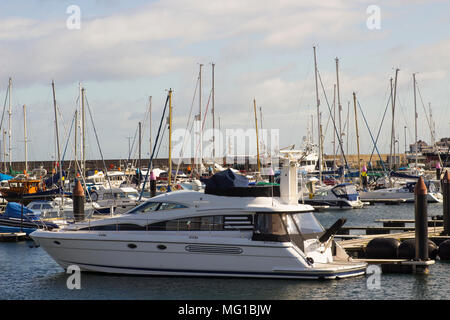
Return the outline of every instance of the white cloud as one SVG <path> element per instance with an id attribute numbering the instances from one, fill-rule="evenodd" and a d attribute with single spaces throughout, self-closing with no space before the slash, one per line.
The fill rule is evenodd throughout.
<path id="1" fill-rule="evenodd" d="M 15 87 L 26 87 L 34 83 L 49 85 L 52 78 L 60 85 L 75 86 L 78 81 L 102 83 L 136 82 L 142 84 L 146 78 L 152 89 L 163 91 L 168 84 L 175 87 L 177 106 L 177 126 L 184 127 L 197 76 L 192 76 L 197 62 L 205 63 L 204 101 L 206 101 L 210 86 L 208 61 L 217 62 L 216 85 L 216 107 L 223 120 L 223 125 L 248 127 L 253 96 L 263 108 L 266 126 L 294 128 L 284 136 L 295 140 L 306 133 L 304 114 L 315 108 L 315 93 L 313 73 L 303 73 L 304 68 L 312 69 L 312 44 L 319 44 L 319 68 L 331 104 L 333 85 L 335 81 L 334 55 L 346 54 L 341 61 L 341 94 L 344 107 L 354 90 L 372 120 L 379 120 L 379 110 L 385 106 L 386 90 L 393 66 L 400 65 L 400 88 L 406 102 L 411 72 L 418 72 L 424 86 L 431 86 L 437 81 L 448 78 L 450 43 L 447 39 L 426 45 L 419 41 L 415 49 L 398 38 L 392 41 L 393 31 L 383 27 L 380 32 L 369 32 L 365 26 L 366 10 L 371 1 L 343 1 L 335 0 L 314 3 L 304 0 L 258 1 L 241 1 L 165 0 L 151 3 L 133 10 L 105 16 L 84 15 L 82 6 L 82 30 L 66 30 L 65 11 L 59 19 L 49 20 L 15 17 L 5 18 L 0 26 L 0 70 L 5 74 L 13 76 Z M 137 106 L 135 98 L 143 96 L 143 88 L 135 89 L 129 84 L 122 94 L 118 84 L 99 91 L 94 107 L 105 114 L 105 119 L 98 124 L 112 140 L 105 149 L 116 147 L 114 140 L 120 141 L 135 128 L 136 112 L 142 112 L 142 105 Z M 402 18 L 383 7 L 382 20 Z M 326 103 L 320 88 L 322 107 L 327 114 Z M 108 95 L 119 96 L 118 101 L 112 101 Z M 397 0 L 394 5 L 407 5 L 401 0 Z M 298 54 L 309 58 L 299 62 Z M 116 123 L 114 130 L 106 126 Z M 366 46 L 375 50 L 364 50 Z"/>

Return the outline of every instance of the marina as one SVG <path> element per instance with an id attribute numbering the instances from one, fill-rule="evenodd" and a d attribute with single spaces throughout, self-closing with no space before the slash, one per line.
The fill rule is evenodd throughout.
<path id="1" fill-rule="evenodd" d="M 177 314 L 180 319 L 247 317 L 275 318 L 282 309 L 275 300 L 382 300 L 386 301 L 449 300 L 450 291 L 450 102 L 448 93 L 450 40 L 447 33 L 449 4 L 439 1 L 404 3 L 369 4 L 359 1 L 285 1 L 262 4 L 249 1 L 144 1 L 138 0 L 106 2 L 82 0 L 75 3 L 19 0 L 1 3 L 0 44 L 0 96 L 4 97 L 0 125 L 0 300 L 49 301 L 171 300 L 175 303 L 155 307 L 167 317 Z M 295 313 L 307 308 L 294 304 Z M 350 307 L 328 309 L 352 311 Z"/>
<path id="2" fill-rule="evenodd" d="M 30 248 L 31 242 L 22 241 L 15 243 L 0 243 L 1 255 L 9 258 L 3 263 L 0 285 L 2 292 L 12 299 L 79 299 L 83 300 L 100 299 L 141 300 L 145 299 L 206 300 L 235 300 L 314 300 L 318 299 L 335 300 L 383 300 L 387 299 L 404 300 L 425 300 L 444 299 L 450 292 L 446 279 L 446 271 L 449 266 L 447 262 L 438 260 L 431 268 L 428 276 L 405 274 L 382 274 L 380 280 L 380 288 L 371 290 L 367 284 L 367 277 L 348 278 L 336 281 L 304 281 L 284 279 L 208 278 L 208 283 L 197 277 L 150 277 L 83 273 L 81 286 L 82 290 L 67 290 L 66 283 L 68 276 L 55 261 L 48 256 L 42 248 Z M 384 205 L 370 206 L 364 214 L 359 210 L 341 210 L 342 215 L 347 218 L 349 224 L 378 225 L 374 220 L 390 217 L 384 210 Z M 335 222 L 334 212 L 320 212 L 315 215 L 326 228 Z M 412 219 L 413 204 L 406 204 L 399 207 L 398 218 Z M 441 208 L 436 204 L 430 204 L 429 215 L 441 215 Z M 18 267 L 14 262 L 21 258 L 22 264 Z"/>

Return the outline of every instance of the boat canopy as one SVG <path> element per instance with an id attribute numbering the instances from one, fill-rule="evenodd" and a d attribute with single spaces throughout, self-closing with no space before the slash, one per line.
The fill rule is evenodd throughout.
<path id="1" fill-rule="evenodd" d="M 0 181 L 9 180 L 14 178 L 15 177 L 6 174 L 0 173 Z"/>
<path id="2" fill-rule="evenodd" d="M 18 203 L 14 202 L 8 202 L 5 211 L 3 215 L 4 218 L 16 218 L 21 219 L 22 216 L 24 220 L 39 220 L 38 216 L 36 216 L 32 210 Z M 22 211 L 23 209 L 23 213 L 22 215 Z"/>
<path id="3" fill-rule="evenodd" d="M 333 187 L 331 191 L 338 197 L 347 199 L 350 201 L 355 201 L 357 200 L 359 195 L 358 193 L 355 185 L 348 183 L 343 183 Z"/>
<path id="4" fill-rule="evenodd" d="M 391 177 L 395 177 L 409 179 L 419 179 L 420 177 L 418 176 L 410 175 L 402 173 L 391 171 L 390 174 Z"/>
<path id="5" fill-rule="evenodd" d="M 210 178 L 205 181 L 206 188 L 216 188 L 225 189 L 235 187 L 247 187 L 250 181 L 244 176 L 236 173 L 229 169 L 222 171 L 215 174 Z"/>
<path id="6" fill-rule="evenodd" d="M 222 196 L 241 197 L 273 197 L 271 196 L 280 197 L 280 187 L 277 185 L 260 185 L 250 186 L 249 181 L 245 176 L 235 173 L 230 169 L 214 174 L 211 178 L 202 180 L 205 184 L 205 194 L 209 194 Z"/>
<path id="7" fill-rule="evenodd" d="M 57 184 L 57 183 L 60 179 L 60 173 L 58 172 L 49 178 L 44 181 L 45 184 L 47 188 L 51 188 L 52 186 Z M 63 177 L 67 176 L 66 175 L 66 173 L 64 170 L 62 173 Z"/>

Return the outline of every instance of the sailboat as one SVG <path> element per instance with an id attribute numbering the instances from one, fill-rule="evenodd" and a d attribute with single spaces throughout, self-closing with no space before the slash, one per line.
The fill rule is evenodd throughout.
<path id="1" fill-rule="evenodd" d="M 420 175 L 416 174 L 420 172 L 418 165 L 418 148 L 417 125 L 417 121 L 418 115 L 417 111 L 416 90 L 416 81 L 415 74 L 413 74 L 414 101 L 415 115 L 415 171 L 412 171 L 417 175 L 409 175 L 396 172 L 391 172 L 389 177 L 395 177 L 399 178 L 413 180 L 397 187 L 392 186 L 389 188 L 363 192 L 360 195 L 361 200 L 375 202 L 391 201 L 414 202 L 415 195 L 414 194 L 414 188 Z M 427 201 L 433 203 L 442 202 L 443 198 L 442 193 L 439 192 L 439 188 L 433 183 L 429 181 L 426 181 L 426 185 L 428 190 L 427 197 Z M 396 80 L 397 76 L 398 69 L 396 71 Z M 394 129 L 394 122 L 393 127 Z"/>

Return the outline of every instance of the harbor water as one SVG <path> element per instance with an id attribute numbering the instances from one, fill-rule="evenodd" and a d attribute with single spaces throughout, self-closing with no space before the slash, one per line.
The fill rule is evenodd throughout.
<path id="1" fill-rule="evenodd" d="M 66 299 L 70 300 L 87 299 L 127 299 L 138 300 L 143 299 L 186 300 L 196 299 L 207 300 L 215 299 L 228 300 L 248 300 L 252 299 L 273 300 L 301 300 L 305 299 L 324 300 L 335 299 L 344 300 L 391 299 L 410 300 L 447 299 L 450 295 L 450 263 L 438 261 L 431 267 L 429 275 L 393 274 L 381 274 L 377 286 L 370 285 L 370 275 L 338 280 L 287 280 L 228 278 L 156 277 L 131 276 L 85 273 L 81 273 L 81 289 L 68 289 L 67 284 L 68 274 L 48 256 L 42 248 L 32 248 L 32 240 L 14 243 L 0 243 L 0 292 L 2 299 L 40 299 L 51 300 Z M 405 204 L 390 206 L 380 204 L 362 209 L 325 211 L 317 212 L 316 216 L 325 227 L 329 227 L 340 217 L 347 218 L 346 226 L 381 226 L 374 220 L 381 219 L 414 219 L 414 204 Z M 429 204 L 428 211 L 429 216 L 442 215 L 442 204 Z"/>

